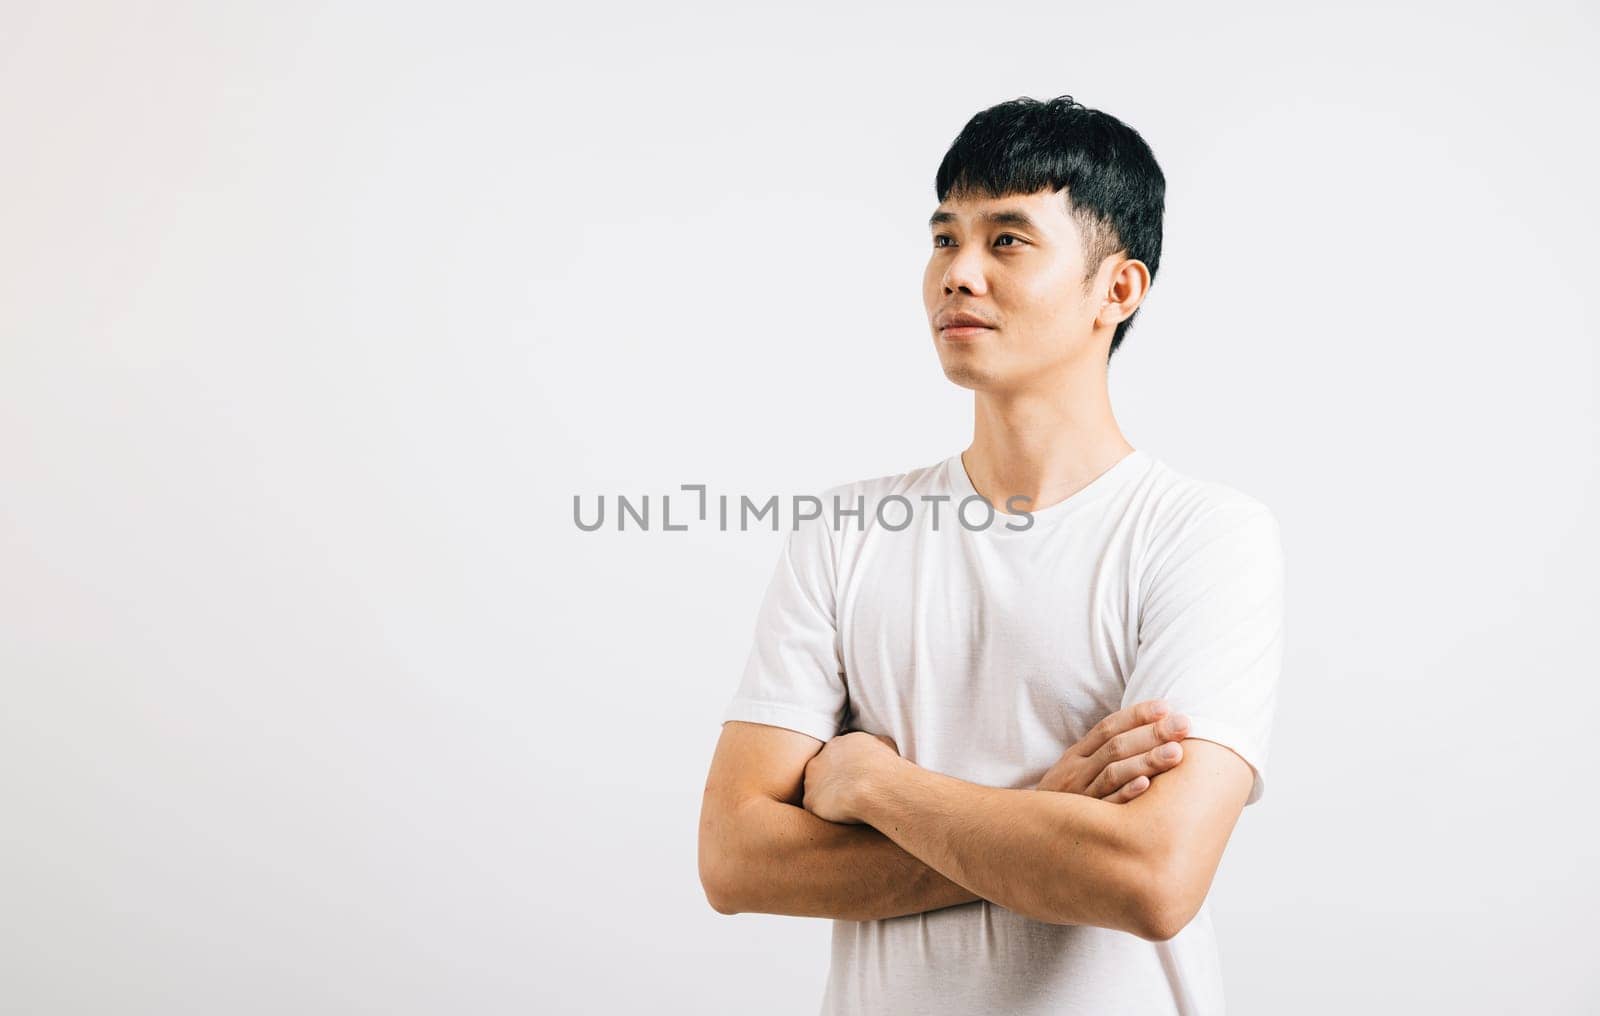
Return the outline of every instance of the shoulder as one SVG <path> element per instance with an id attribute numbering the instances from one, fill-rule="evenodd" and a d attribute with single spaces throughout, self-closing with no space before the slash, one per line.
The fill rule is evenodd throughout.
<path id="1" fill-rule="evenodd" d="M 1281 556 L 1281 531 L 1275 512 L 1262 499 L 1230 483 L 1197 477 L 1151 456 L 1148 471 L 1141 477 L 1134 505 L 1141 533 L 1143 573 L 1153 576 L 1209 547 L 1236 559 L 1241 555 L 1273 558 Z"/>
<path id="2" fill-rule="evenodd" d="M 1259 525 L 1277 526 L 1275 514 L 1263 500 L 1229 483 L 1197 477 L 1173 467 L 1161 459 L 1150 456 L 1148 468 L 1141 479 L 1138 502 L 1140 511 L 1154 532 L 1169 535 L 1220 525 L 1224 527 L 1250 520 Z"/>
<path id="3" fill-rule="evenodd" d="M 820 496 L 830 509 L 835 499 L 847 507 L 854 504 L 857 498 L 864 498 L 870 503 L 896 494 L 912 499 L 926 494 L 945 490 L 948 459 L 942 459 L 936 462 L 895 473 L 883 474 L 841 483 L 825 489 Z"/>
<path id="4" fill-rule="evenodd" d="M 809 500 L 802 515 L 797 499 L 791 541 L 819 555 L 827 554 L 836 563 L 842 547 L 848 544 L 850 535 L 872 529 L 881 509 L 892 517 L 892 524 L 899 523 L 907 510 L 918 511 L 923 496 L 948 494 L 947 459 L 895 473 L 880 474 L 823 487 L 800 496 Z M 883 506 L 889 498 L 903 498 L 906 506 L 892 509 Z"/>

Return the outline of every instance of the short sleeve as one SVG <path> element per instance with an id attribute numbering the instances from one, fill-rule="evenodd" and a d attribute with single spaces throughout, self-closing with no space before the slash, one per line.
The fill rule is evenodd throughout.
<path id="1" fill-rule="evenodd" d="M 789 728 L 826 742 L 838 733 L 848 704 L 836 623 L 834 546 L 823 516 L 789 530 L 758 614 L 754 639 L 737 691 L 723 714 L 723 722 L 738 720 Z"/>
<path id="2" fill-rule="evenodd" d="M 1270 510 L 1254 500 L 1244 499 L 1212 509 L 1190 525 L 1163 551 L 1141 583 L 1138 650 L 1122 702 L 1124 706 L 1159 697 L 1190 719 L 1189 737 L 1209 740 L 1230 748 L 1249 764 L 1255 777 L 1246 805 L 1261 799 L 1284 647 L 1284 563 L 1279 526 Z"/>

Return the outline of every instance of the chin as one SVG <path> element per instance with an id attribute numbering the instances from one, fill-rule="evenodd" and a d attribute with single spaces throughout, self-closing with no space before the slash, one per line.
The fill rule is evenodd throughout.
<path id="1" fill-rule="evenodd" d="M 943 371 L 948 380 L 961 387 L 973 390 L 980 390 L 992 387 L 997 379 L 988 372 L 976 369 L 969 364 L 943 364 Z"/>

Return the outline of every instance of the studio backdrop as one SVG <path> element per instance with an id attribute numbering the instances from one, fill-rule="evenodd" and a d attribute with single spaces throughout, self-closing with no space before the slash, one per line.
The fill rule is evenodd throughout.
<path id="1" fill-rule="evenodd" d="M 973 441 L 973 394 L 942 371 L 921 294 L 939 159 L 973 113 L 1012 98 L 1069 95 L 1138 129 L 1167 178 L 1162 267 L 1107 374 L 1116 418 L 1132 446 L 1269 505 L 1283 535 L 1285 639 L 1266 796 L 1243 810 L 1209 893 L 1230 1013 L 1596 1012 L 1591 728 L 1600 701 L 1589 637 L 1596 599 L 1595 12 L 1579 5 L 1079 5 L 567 6 L 328 3 L 21 3 L 0 9 L 0 1008 L 15 1013 L 817 1013 L 830 967 L 829 920 L 713 909 L 697 861 L 707 770 L 788 532 L 718 523 L 717 496 L 784 499 L 943 462 Z M 603 498 L 614 514 L 592 532 L 578 521 Z M 619 498 L 651 515 L 618 528 Z"/>

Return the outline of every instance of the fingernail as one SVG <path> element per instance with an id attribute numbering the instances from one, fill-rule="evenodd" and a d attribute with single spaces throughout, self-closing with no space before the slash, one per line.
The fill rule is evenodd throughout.
<path id="1" fill-rule="evenodd" d="M 1168 705 L 1162 701 L 1158 701 L 1151 707 L 1152 715 L 1158 718 L 1165 715 L 1169 709 Z"/>
<path id="2" fill-rule="evenodd" d="M 1170 743 L 1158 749 L 1158 755 L 1165 760 L 1175 759 L 1179 755 L 1180 749 L 1176 744 L 1170 744 Z"/>

